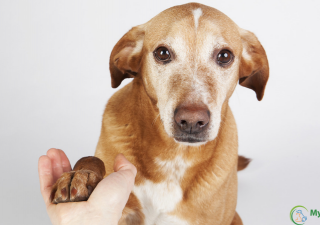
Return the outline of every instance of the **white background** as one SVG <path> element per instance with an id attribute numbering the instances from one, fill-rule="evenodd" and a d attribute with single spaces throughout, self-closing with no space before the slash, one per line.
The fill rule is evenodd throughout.
<path id="1" fill-rule="evenodd" d="M 108 66 L 108 61 L 112 48 L 125 32 L 133 26 L 144 23 L 166 8 L 188 2 L 177 0 L 162 0 L 118 1 L 114 0 L 94 1 L 0 0 L 0 147 L 1 151 L 0 224 L 50 224 L 40 192 L 37 171 L 38 158 L 52 147 L 60 148 L 66 151 L 73 165 L 82 156 L 93 155 L 100 132 L 102 115 L 106 102 L 116 90 L 111 88 Z M 238 125 L 240 153 L 254 160 L 246 170 L 239 173 L 239 193 L 237 210 L 246 225 L 283 224 L 292 224 L 289 218 L 290 209 L 299 204 L 310 210 L 316 208 L 320 210 L 320 164 L 319 140 L 320 122 L 319 116 L 320 48 L 320 12 L 320 1 L 310 1 L 277 0 L 269 1 L 209 0 L 199 2 L 216 8 L 225 13 L 241 27 L 252 31 L 258 36 L 268 55 L 270 66 L 270 78 L 263 101 L 257 102 L 254 91 L 241 87 L 237 88 L 230 102 Z M 307 224 L 319 224 L 320 220 L 309 216 Z"/>

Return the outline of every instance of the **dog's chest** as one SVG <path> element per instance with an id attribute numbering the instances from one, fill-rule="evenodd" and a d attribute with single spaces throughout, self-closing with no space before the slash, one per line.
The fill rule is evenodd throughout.
<path id="1" fill-rule="evenodd" d="M 145 217 L 145 225 L 162 225 L 167 224 L 188 225 L 188 223 L 182 219 L 170 214 L 176 207 L 178 203 L 182 200 L 183 192 L 180 185 L 180 181 L 189 165 L 188 163 L 184 161 L 181 157 L 176 157 L 175 159 L 168 161 L 163 161 L 156 159 L 155 162 L 160 167 L 161 173 L 166 174 L 166 179 L 161 182 L 157 183 L 147 180 L 143 184 L 138 186 L 134 186 L 133 192 L 139 200 L 142 206 Z"/>

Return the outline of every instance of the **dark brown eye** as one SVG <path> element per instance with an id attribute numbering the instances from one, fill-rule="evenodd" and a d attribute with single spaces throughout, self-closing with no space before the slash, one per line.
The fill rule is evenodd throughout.
<path id="1" fill-rule="evenodd" d="M 233 56 L 231 52 L 228 50 L 222 50 L 218 53 L 217 58 L 218 65 L 219 64 L 223 66 L 227 65 L 233 60 Z"/>
<path id="2" fill-rule="evenodd" d="M 165 47 L 161 47 L 157 48 L 154 52 L 154 56 L 155 56 L 157 60 L 165 62 L 169 62 L 171 58 L 171 56 L 169 50 Z"/>

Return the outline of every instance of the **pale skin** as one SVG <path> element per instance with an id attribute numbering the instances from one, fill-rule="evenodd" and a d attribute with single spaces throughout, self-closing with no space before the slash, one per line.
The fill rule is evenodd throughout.
<path id="1" fill-rule="evenodd" d="M 116 225 L 121 217 L 124 208 L 128 200 L 131 191 L 133 187 L 135 178 L 137 171 L 134 165 L 131 164 L 122 154 L 118 154 L 115 160 L 113 168 L 115 172 L 104 178 L 97 186 L 87 201 L 79 202 L 71 202 L 59 204 L 53 204 L 50 200 L 50 196 L 52 187 L 62 173 L 71 171 L 71 166 L 69 160 L 64 152 L 58 149 L 50 149 L 47 153 L 39 158 L 38 167 L 41 193 L 45 202 L 47 211 L 51 221 L 55 225 L 66 224 L 70 225 L 75 224 L 105 224 Z"/>

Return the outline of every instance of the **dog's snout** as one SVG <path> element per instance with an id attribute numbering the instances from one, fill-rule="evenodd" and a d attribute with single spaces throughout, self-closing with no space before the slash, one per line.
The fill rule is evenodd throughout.
<path id="1" fill-rule="evenodd" d="M 189 134 L 193 134 L 202 132 L 204 127 L 208 125 L 210 117 L 210 113 L 208 109 L 206 107 L 202 107 L 190 105 L 191 106 L 184 106 L 176 109 L 174 117 L 175 121 L 182 131 Z"/>

